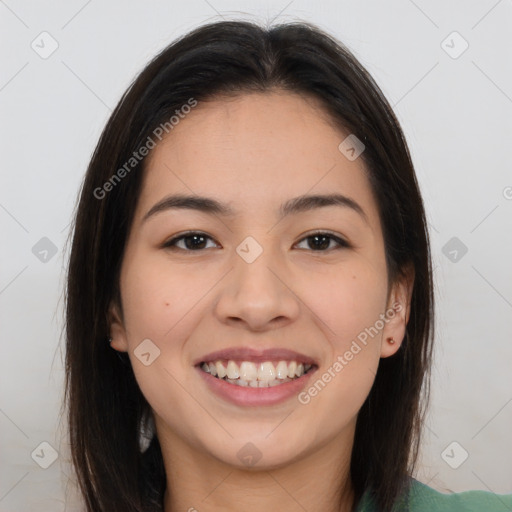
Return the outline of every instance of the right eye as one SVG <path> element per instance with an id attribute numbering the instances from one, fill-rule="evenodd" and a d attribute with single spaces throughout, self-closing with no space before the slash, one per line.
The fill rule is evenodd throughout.
<path id="1" fill-rule="evenodd" d="M 213 240 L 211 237 L 201 232 L 191 231 L 172 238 L 163 244 L 162 248 L 168 248 L 172 250 L 176 250 L 176 249 L 187 252 L 197 252 L 205 249 L 204 245 L 206 240 Z M 184 247 L 178 246 L 178 242 L 179 243 L 183 241 Z"/>

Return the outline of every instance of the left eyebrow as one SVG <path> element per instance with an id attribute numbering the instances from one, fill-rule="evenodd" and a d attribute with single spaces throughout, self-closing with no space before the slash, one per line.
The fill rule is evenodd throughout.
<path id="1" fill-rule="evenodd" d="M 342 194 L 329 194 L 327 195 L 305 195 L 296 197 L 285 202 L 279 209 L 280 218 L 284 218 L 286 216 L 314 209 L 331 206 L 337 206 L 351 209 L 361 216 L 366 223 L 369 224 L 368 218 L 362 207 L 354 200 Z"/>
<path id="2" fill-rule="evenodd" d="M 237 213 L 232 207 L 227 204 L 222 203 L 212 198 L 202 196 L 177 194 L 168 196 L 155 204 L 143 217 L 142 222 L 144 222 L 150 217 L 161 212 L 172 209 L 191 209 L 200 211 L 205 213 L 227 217 L 236 215 Z M 296 197 L 287 201 L 280 206 L 278 212 L 279 220 L 287 216 L 329 206 L 337 206 L 351 209 L 360 215 L 367 224 L 369 224 L 368 218 L 362 207 L 354 200 L 346 196 L 339 194 L 330 194 L 326 195 L 305 195 Z"/>

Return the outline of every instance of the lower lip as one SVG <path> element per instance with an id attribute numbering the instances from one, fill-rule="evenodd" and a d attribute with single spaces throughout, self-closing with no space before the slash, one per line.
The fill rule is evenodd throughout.
<path id="1" fill-rule="evenodd" d="M 235 384 L 231 384 L 210 374 L 205 372 L 198 367 L 195 367 L 211 390 L 219 396 L 237 405 L 244 406 L 261 406 L 278 404 L 283 402 L 298 394 L 307 384 L 312 374 L 316 372 L 316 367 L 312 369 L 306 374 L 292 381 L 270 387 L 262 388 L 256 388 L 241 386 Z"/>

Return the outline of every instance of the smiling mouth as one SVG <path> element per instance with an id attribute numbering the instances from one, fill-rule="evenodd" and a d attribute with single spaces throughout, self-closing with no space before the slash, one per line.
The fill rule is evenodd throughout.
<path id="1" fill-rule="evenodd" d="M 218 360 L 216 361 L 203 362 L 198 365 L 201 370 L 216 378 L 238 386 L 246 387 L 261 388 L 278 386 L 298 379 L 316 369 L 315 365 L 294 361 L 296 360 L 288 361 L 283 360 L 277 361 L 268 361 L 255 363 L 251 361 Z"/>

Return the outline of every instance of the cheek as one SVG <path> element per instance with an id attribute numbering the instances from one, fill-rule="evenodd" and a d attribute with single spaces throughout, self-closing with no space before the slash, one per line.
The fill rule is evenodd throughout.
<path id="1" fill-rule="evenodd" d="M 362 259 L 352 261 L 344 267 L 333 268 L 332 273 L 315 277 L 317 293 L 308 293 L 308 304 L 314 312 L 318 311 L 324 333 L 330 344 L 330 354 L 324 366 L 317 371 L 310 387 L 306 389 L 301 401 L 304 405 L 314 411 L 314 415 L 320 417 L 326 413 L 325 424 L 338 425 L 357 413 L 371 389 L 380 359 L 380 331 L 377 327 L 381 327 L 380 316 L 385 310 L 387 287 L 387 277 L 385 269 L 376 264 L 373 265 Z"/>
<path id="2" fill-rule="evenodd" d="M 187 411 L 191 417 L 190 421 L 199 423 L 205 420 L 200 408 L 190 407 L 190 393 L 194 396 L 193 384 L 190 380 L 189 364 L 184 347 L 192 332 L 194 325 L 201 321 L 201 298 L 212 285 L 202 279 L 199 283 L 197 277 L 190 275 L 184 270 L 170 272 L 168 263 L 144 260 L 127 265 L 123 275 L 124 281 L 123 307 L 126 321 L 126 332 L 129 349 L 129 354 L 136 379 L 141 391 L 155 412 L 166 419 L 166 423 L 181 431 L 185 438 L 187 433 L 179 414 L 169 414 L 171 401 L 175 411 Z M 149 361 L 139 358 L 141 342 L 148 339 L 152 342 L 143 353 L 150 353 Z"/>
<path id="3" fill-rule="evenodd" d="M 302 278 L 301 288 L 304 301 L 317 315 L 320 319 L 327 337 L 331 340 L 332 347 L 338 352 L 347 350 L 352 340 L 357 338 L 359 334 L 374 325 L 384 311 L 386 302 L 387 284 L 385 269 L 367 264 L 362 260 L 355 259 L 344 266 L 339 265 L 324 273 L 315 275 L 314 279 L 306 275 Z"/>
<path id="4" fill-rule="evenodd" d="M 202 284 L 197 282 L 197 277 L 187 275 L 187 271 L 183 269 L 175 269 L 171 272 L 168 264 L 165 260 L 153 258 L 127 264 L 123 277 L 123 307 L 125 311 L 127 333 L 130 346 L 142 339 L 149 338 L 160 344 L 168 344 L 169 339 L 181 339 L 176 335 L 182 328 L 183 321 L 193 310 L 198 301 L 208 288 L 208 284 L 203 280 Z"/>
<path id="5" fill-rule="evenodd" d="M 372 387 L 380 360 L 380 331 L 375 331 L 374 327 L 379 320 L 379 315 L 384 312 L 386 293 L 386 283 L 381 276 L 363 269 L 355 270 L 339 275 L 337 279 L 325 280 L 327 293 L 319 296 L 316 308 L 323 312 L 322 317 L 325 335 L 330 343 L 329 357 L 323 366 L 317 370 L 309 385 L 299 397 L 299 402 L 303 404 L 305 413 L 316 420 L 306 427 L 314 431 L 314 438 L 319 439 L 334 436 L 357 415 Z"/>
<path id="6" fill-rule="evenodd" d="M 155 410 L 168 408 L 168 394 L 182 395 L 183 391 L 178 383 L 184 383 L 188 377 L 185 346 L 186 340 L 190 337 L 193 324 L 199 321 L 197 317 L 200 307 L 199 299 L 206 293 L 200 286 L 193 286 L 194 279 L 181 272 L 169 272 L 166 262 L 135 261 L 127 263 L 122 275 L 123 295 L 123 308 L 125 315 L 125 327 L 129 354 L 136 379 L 143 394 Z"/>
<path id="7" fill-rule="evenodd" d="M 351 418 L 356 416 L 372 387 L 380 359 L 380 349 L 381 331 L 374 326 L 380 326 L 379 319 L 385 308 L 387 289 L 387 276 L 384 269 L 377 265 L 369 265 L 367 261 L 360 260 L 354 262 L 343 271 L 331 276 L 328 295 L 324 295 L 323 299 L 330 328 L 327 334 L 330 341 L 332 354 L 329 362 L 317 372 L 302 401 L 314 416 L 324 420 L 319 422 L 334 432 Z"/>
<path id="8" fill-rule="evenodd" d="M 324 369 L 317 371 L 309 387 L 298 397 L 304 409 L 304 418 L 315 418 L 303 426 L 306 434 L 309 429 L 314 439 L 319 440 L 332 438 L 339 434 L 345 427 L 354 422 L 372 387 L 379 359 L 375 351 L 364 349 L 349 361 L 343 356 Z"/>

